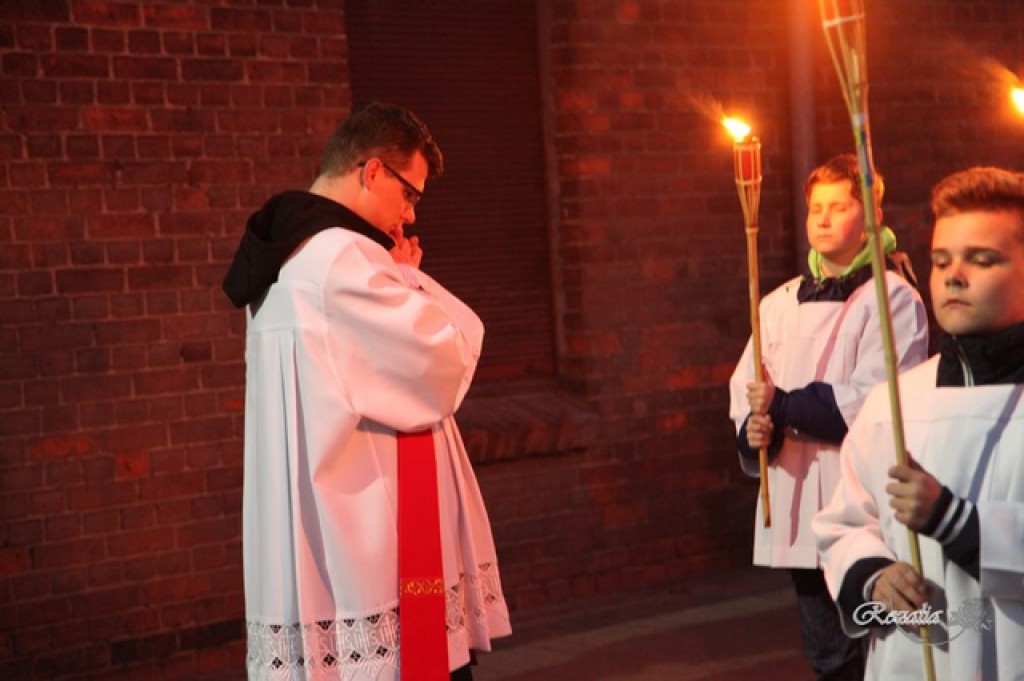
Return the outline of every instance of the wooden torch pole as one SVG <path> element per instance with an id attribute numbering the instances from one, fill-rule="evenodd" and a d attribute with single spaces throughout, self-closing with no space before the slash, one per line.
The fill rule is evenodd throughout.
<path id="1" fill-rule="evenodd" d="M 760 299 L 759 284 L 758 247 L 757 242 L 759 226 L 758 221 L 759 203 L 762 179 L 761 162 L 761 144 L 757 137 L 748 137 L 744 135 L 733 142 L 735 181 L 744 218 L 747 250 L 750 320 L 755 380 L 761 383 L 764 379 L 759 311 Z M 764 527 L 771 527 L 771 514 L 766 447 L 761 447 L 758 453 L 760 490 Z"/>
<path id="2" fill-rule="evenodd" d="M 898 379 L 898 360 L 896 354 L 892 318 L 885 275 L 884 256 L 875 200 L 875 181 L 871 145 L 867 98 L 868 86 L 864 22 L 865 14 L 862 0 L 818 0 L 828 46 L 838 75 L 851 120 L 860 171 L 865 224 L 879 313 L 893 431 L 895 455 L 899 464 L 906 465 L 907 461 Z M 926 678 L 930 681 L 935 679 L 934 665 L 927 627 L 921 627 L 921 634 Z M 918 533 L 908 528 L 908 540 L 912 564 L 916 572 L 923 574 Z"/>

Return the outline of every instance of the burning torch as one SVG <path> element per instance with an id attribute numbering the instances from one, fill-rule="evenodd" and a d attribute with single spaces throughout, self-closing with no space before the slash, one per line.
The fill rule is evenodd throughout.
<path id="1" fill-rule="evenodd" d="M 721 121 L 734 138 L 733 150 L 735 182 L 744 219 L 747 247 L 750 318 L 755 381 L 763 382 L 762 355 L 759 310 L 760 301 L 757 245 L 759 204 L 762 180 L 761 144 L 757 137 L 750 135 L 751 127 L 738 119 L 726 117 Z M 762 446 L 758 452 L 760 491 L 765 527 L 771 527 L 771 518 L 767 466 L 767 450 Z"/>
<path id="2" fill-rule="evenodd" d="M 859 164 L 866 233 L 877 298 L 891 412 L 896 459 L 901 466 L 907 463 L 898 378 L 898 368 L 895 349 L 892 318 L 885 276 L 884 255 L 875 205 L 875 180 L 871 146 L 867 98 L 868 84 L 866 55 L 865 18 L 863 0 L 819 0 L 822 22 L 830 53 L 837 72 L 851 121 Z M 930 681 L 935 679 L 934 663 L 927 628 L 922 627 L 921 634 L 926 678 Z M 918 534 L 908 528 L 908 536 L 912 565 L 917 572 L 923 575 Z"/>

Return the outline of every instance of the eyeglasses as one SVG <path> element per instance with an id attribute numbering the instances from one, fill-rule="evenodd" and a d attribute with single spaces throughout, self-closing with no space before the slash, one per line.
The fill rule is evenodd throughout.
<path id="1" fill-rule="evenodd" d="M 403 188 L 403 197 L 410 207 L 415 207 L 422 198 L 423 192 L 418 189 L 401 175 L 398 171 L 393 168 L 382 159 L 378 158 L 384 169 L 390 173 L 395 179 L 399 181 Z M 362 161 L 357 167 L 364 167 L 368 161 Z"/>

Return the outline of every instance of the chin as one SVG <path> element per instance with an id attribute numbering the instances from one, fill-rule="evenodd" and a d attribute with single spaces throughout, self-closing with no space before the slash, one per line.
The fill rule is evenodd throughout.
<path id="1" fill-rule="evenodd" d="M 939 324 L 948 334 L 958 336 L 981 334 L 990 333 L 996 331 L 987 325 L 974 323 L 966 323 L 962 321 L 951 323 L 945 323 L 940 320 Z"/>

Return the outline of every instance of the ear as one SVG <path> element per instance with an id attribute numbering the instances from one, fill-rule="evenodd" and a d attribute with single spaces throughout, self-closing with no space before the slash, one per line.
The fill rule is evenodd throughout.
<path id="1" fill-rule="evenodd" d="M 368 187 L 368 184 L 374 182 L 378 173 L 381 168 L 380 160 L 376 158 L 371 158 L 361 167 L 360 182 L 361 186 Z"/>

